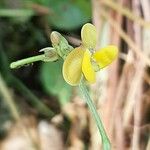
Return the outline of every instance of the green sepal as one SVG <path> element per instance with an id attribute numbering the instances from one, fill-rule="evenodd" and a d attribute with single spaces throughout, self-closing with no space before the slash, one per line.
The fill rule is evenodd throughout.
<path id="1" fill-rule="evenodd" d="M 55 61 L 59 59 L 59 57 L 56 51 L 53 47 L 47 47 L 42 49 L 38 52 L 44 52 L 44 56 L 45 56 L 42 61 L 47 62 L 51 61 Z"/>
<path id="2" fill-rule="evenodd" d="M 52 44 L 53 48 L 57 51 L 58 55 L 64 59 L 65 59 L 68 54 L 73 50 L 73 47 L 70 45 L 69 45 L 67 40 L 59 33 L 55 31 L 53 31 L 50 36 L 50 37 Z"/>

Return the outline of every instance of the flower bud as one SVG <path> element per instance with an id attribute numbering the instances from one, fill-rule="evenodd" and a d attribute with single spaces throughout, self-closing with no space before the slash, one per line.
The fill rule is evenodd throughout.
<path id="1" fill-rule="evenodd" d="M 50 36 L 50 37 L 52 44 L 57 45 L 60 43 L 61 35 L 61 34 L 55 31 L 53 31 Z"/>

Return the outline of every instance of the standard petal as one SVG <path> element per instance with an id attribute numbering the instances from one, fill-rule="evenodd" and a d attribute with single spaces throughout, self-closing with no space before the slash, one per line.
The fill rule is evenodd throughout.
<path id="1" fill-rule="evenodd" d="M 95 26 L 89 23 L 87 23 L 82 27 L 81 32 L 81 37 L 83 46 L 90 49 L 93 48 L 95 48 L 97 41 L 97 34 Z"/>
<path id="2" fill-rule="evenodd" d="M 90 58 L 91 60 L 91 54 L 88 49 L 87 49 L 84 54 L 83 60 L 82 63 L 82 71 L 85 77 L 90 83 L 94 83 L 96 79 L 95 80 L 96 77 L 94 76 L 96 76 L 95 73 L 95 72 L 92 66 L 91 62 Z"/>
<path id="3" fill-rule="evenodd" d="M 117 57 L 118 53 L 118 49 L 117 47 L 113 45 L 108 45 L 110 46 L 107 46 L 97 51 L 93 54 L 93 57 L 99 65 L 100 69 L 105 67 L 109 65 L 109 64 L 113 62 L 113 60 Z"/>
<path id="4" fill-rule="evenodd" d="M 74 86 L 79 84 L 82 74 L 82 64 L 83 56 L 85 51 L 83 50 L 79 47 L 80 48 L 76 48 L 69 53 L 64 62 L 63 67 L 63 76 L 66 82 L 71 85 Z"/>

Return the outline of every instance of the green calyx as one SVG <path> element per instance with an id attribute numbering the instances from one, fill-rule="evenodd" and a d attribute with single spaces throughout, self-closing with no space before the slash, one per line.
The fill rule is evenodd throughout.
<path id="1" fill-rule="evenodd" d="M 63 58 L 64 60 L 68 54 L 73 50 L 73 47 L 70 45 L 69 45 L 67 40 L 59 33 L 55 31 L 53 31 L 50 36 L 50 37 L 52 44 L 53 48 L 55 49 L 59 56 Z"/>

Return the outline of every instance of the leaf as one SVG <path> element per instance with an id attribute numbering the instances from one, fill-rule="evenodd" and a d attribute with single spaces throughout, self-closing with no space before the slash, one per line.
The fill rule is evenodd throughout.
<path id="1" fill-rule="evenodd" d="M 62 63 L 64 62 L 60 61 L 56 61 L 58 62 L 54 62 L 46 63 L 42 64 L 41 68 L 40 71 L 41 69 L 40 75 L 40 79 L 43 87 L 48 94 L 51 94 L 57 96 L 61 105 L 63 105 L 67 103 L 70 99 L 72 90 L 72 87 L 67 84 L 64 80 L 62 74 Z"/>
<path id="2" fill-rule="evenodd" d="M 91 17 L 91 4 L 90 0 L 74 0 L 76 1 L 70 0 L 43 0 L 41 1 L 37 0 L 33 0 L 33 1 L 49 8 L 50 12 L 48 18 L 50 22 L 53 26 L 58 28 L 61 29 L 70 29 L 68 30 L 74 29 L 81 26 L 83 24 L 89 21 L 90 21 Z"/>

